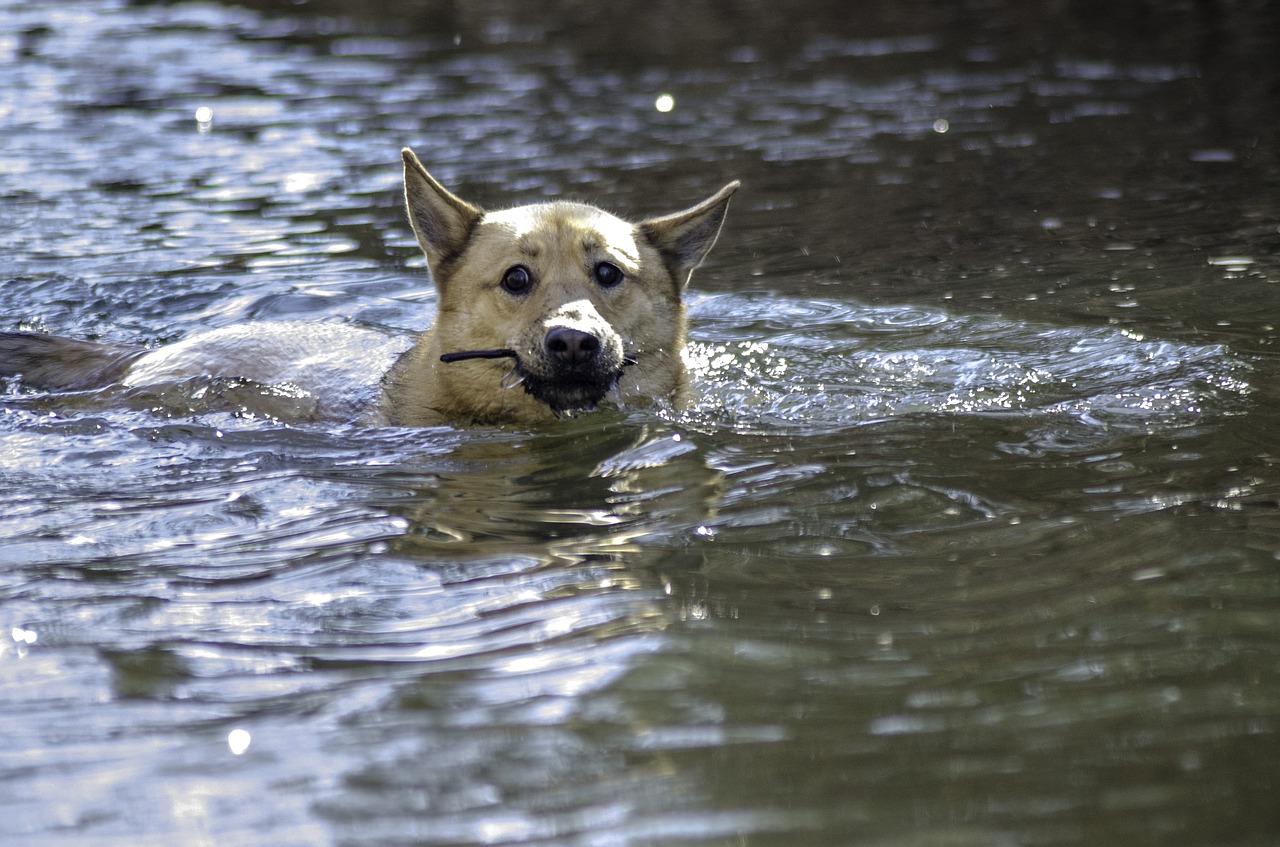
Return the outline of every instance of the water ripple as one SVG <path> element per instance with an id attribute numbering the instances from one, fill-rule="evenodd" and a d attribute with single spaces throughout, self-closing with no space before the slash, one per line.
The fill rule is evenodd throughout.
<path id="1" fill-rule="evenodd" d="M 395 150 L 414 143 L 443 180 L 486 205 L 571 194 L 648 214 L 737 175 L 747 184 L 700 285 L 735 293 L 692 296 L 696 404 L 686 413 L 616 409 L 533 429 L 293 427 L 233 407 L 257 386 L 194 384 L 180 403 L 121 407 L 102 395 L 54 397 L 7 387 L 0 422 L 0 782 L 0 840 L 7 844 L 231 844 L 1078 843 L 1086 830 L 1100 841 L 1258 842 L 1272 833 L 1277 612 L 1273 362 L 1186 338 L 1191 304 L 1206 327 L 1256 313 L 1255 324 L 1201 334 L 1270 348 L 1275 214 L 1266 199 L 1269 124 L 1225 65 L 1267 69 L 1226 24 L 1245 4 L 1218 4 L 1184 21 L 1175 8 L 1133 61 L 1083 37 L 1113 24 L 1046 28 L 1037 15 L 959 16 L 934 4 L 870 6 L 880 37 L 848 37 L 851 6 L 759 3 L 635 7 L 656 29 L 615 37 L 628 4 L 368 4 L 42 2 L 1 0 L 0 309 L 22 328 L 152 344 L 254 318 L 307 318 L 415 330 L 427 324 L 435 297 L 403 214 Z M 982 313 L 1024 295 L 1097 291 L 1031 321 Z M 857 255 L 840 273 L 897 275 L 869 288 L 840 288 L 823 263 Z M 1181 119 L 1211 100 L 1221 120 Z M 1098 324 L 1117 313 L 1149 336 Z M 745 27 L 743 9 L 778 23 Z M 1081 19 L 1059 2 L 1051 21 Z"/>
<path id="2" fill-rule="evenodd" d="M 863 306 L 852 302 L 725 294 L 695 300 L 691 308 L 694 326 L 690 355 L 700 394 L 690 421 L 725 419 L 741 429 L 780 426 L 827 430 L 919 413 L 1053 416 L 1065 414 L 1099 426 L 1160 426 L 1193 424 L 1207 407 L 1230 411 L 1247 396 L 1249 367 L 1224 347 L 1144 339 L 1118 329 L 1038 325 L 915 308 Z"/>

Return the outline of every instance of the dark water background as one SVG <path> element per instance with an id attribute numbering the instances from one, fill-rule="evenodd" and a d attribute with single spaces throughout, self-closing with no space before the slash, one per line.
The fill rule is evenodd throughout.
<path id="1" fill-rule="evenodd" d="M 1280 843 L 1280 314 L 1280 12 L 1263 2 L 478 2 L 40 3 L 0 0 L 0 325 L 151 344 L 247 319 L 309 318 L 411 330 L 427 324 L 435 298 L 399 206 L 398 148 L 410 143 L 445 183 L 490 206 L 568 195 L 639 215 L 679 209 L 736 177 L 745 181 L 722 238 L 691 292 L 700 403 L 687 415 L 608 412 L 531 430 L 299 428 L 236 414 L 234 395 L 197 381 L 185 396 L 125 409 L 8 387 L 0 403 L 0 843 L 7 845 L 1267 845 Z"/>

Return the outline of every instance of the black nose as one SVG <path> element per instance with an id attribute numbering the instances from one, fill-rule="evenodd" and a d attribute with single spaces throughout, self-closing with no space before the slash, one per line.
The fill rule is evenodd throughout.
<path id="1" fill-rule="evenodd" d="M 600 341 L 594 334 L 567 327 L 554 327 L 547 332 L 544 341 L 545 348 L 553 359 L 566 365 L 582 365 L 593 359 L 599 351 Z"/>

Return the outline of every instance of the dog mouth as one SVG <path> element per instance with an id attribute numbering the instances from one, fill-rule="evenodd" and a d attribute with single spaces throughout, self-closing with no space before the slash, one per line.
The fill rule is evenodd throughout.
<path id="1" fill-rule="evenodd" d="M 549 373 L 539 373 L 527 367 L 519 353 L 509 347 L 495 349 L 458 351 L 441 354 L 440 361 L 447 364 L 474 359 L 491 360 L 510 358 L 514 361 L 511 371 L 503 381 L 505 387 L 521 386 L 527 394 L 546 404 L 557 414 L 579 411 L 591 411 L 614 389 L 626 368 L 638 364 L 633 356 L 623 355 L 616 368 L 598 360 L 583 364 L 554 366 Z"/>

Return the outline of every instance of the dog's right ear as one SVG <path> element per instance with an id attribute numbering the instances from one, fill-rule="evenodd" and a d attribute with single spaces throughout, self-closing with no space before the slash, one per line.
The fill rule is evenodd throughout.
<path id="1" fill-rule="evenodd" d="M 407 147 L 401 150 L 404 164 L 404 185 L 407 213 L 418 242 L 425 254 L 434 275 L 462 253 L 476 224 L 483 215 L 483 210 L 461 199 L 447 190 L 429 174 L 411 149 Z"/>

